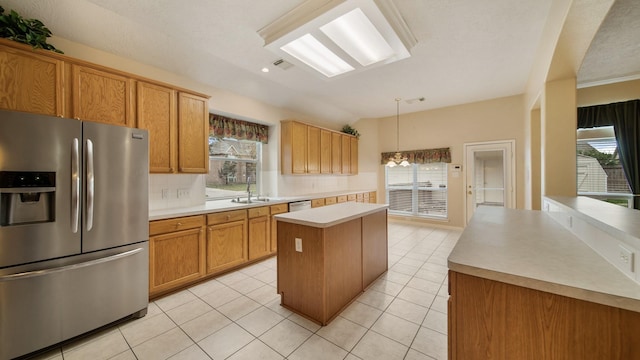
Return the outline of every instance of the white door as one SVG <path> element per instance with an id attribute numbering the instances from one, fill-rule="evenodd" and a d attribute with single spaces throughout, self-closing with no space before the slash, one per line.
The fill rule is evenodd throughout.
<path id="1" fill-rule="evenodd" d="M 515 140 L 504 141 L 464 144 L 466 173 L 465 183 L 466 215 L 466 222 L 469 222 L 477 206 L 497 206 L 511 208 L 515 208 L 515 158 L 514 154 Z"/>

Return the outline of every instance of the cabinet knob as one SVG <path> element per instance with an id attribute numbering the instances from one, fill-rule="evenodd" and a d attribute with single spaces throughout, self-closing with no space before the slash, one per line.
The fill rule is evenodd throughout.
<path id="1" fill-rule="evenodd" d="M 80 120 L 80 118 L 79 117 L 75 117 L 76 120 Z"/>
<path id="2" fill-rule="evenodd" d="M 230 220 L 230 217 L 232 216 L 228 215 L 226 216 L 227 220 Z"/>
<path id="3" fill-rule="evenodd" d="M 176 227 L 182 226 L 182 223 L 181 222 L 177 222 L 176 225 Z"/>

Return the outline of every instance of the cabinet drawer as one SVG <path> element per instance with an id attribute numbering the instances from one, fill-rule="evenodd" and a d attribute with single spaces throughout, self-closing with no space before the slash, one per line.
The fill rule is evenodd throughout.
<path id="1" fill-rule="evenodd" d="M 311 204 L 312 208 L 319 207 L 321 207 L 325 205 L 324 199 L 323 198 L 321 199 L 313 199 L 311 200 Z"/>
<path id="2" fill-rule="evenodd" d="M 288 204 L 286 203 L 281 204 L 271 205 L 270 209 L 271 211 L 271 215 L 272 215 L 289 212 L 288 211 Z"/>
<path id="3" fill-rule="evenodd" d="M 149 236 L 182 230 L 200 227 L 204 225 L 204 216 L 200 215 L 196 216 L 184 217 L 161 220 L 151 221 L 149 224 Z"/>
<path id="4" fill-rule="evenodd" d="M 247 217 L 247 210 L 237 210 L 235 211 L 230 211 L 217 213 L 207 214 L 207 224 L 211 225 L 212 224 L 217 224 L 235 221 L 241 220 L 245 220 Z"/>
<path id="5" fill-rule="evenodd" d="M 337 203 L 342 203 L 347 201 L 347 196 L 345 195 L 341 195 L 343 196 L 337 196 Z"/>
<path id="6" fill-rule="evenodd" d="M 254 218 L 263 216 L 267 216 L 270 214 L 270 210 L 268 206 L 266 206 L 262 207 L 252 208 L 248 209 L 248 217 L 250 218 Z"/>
<path id="7" fill-rule="evenodd" d="M 324 199 L 325 201 L 325 205 L 332 205 L 337 203 L 337 198 L 335 197 L 328 197 Z"/>
<path id="8" fill-rule="evenodd" d="M 347 201 L 356 201 L 356 194 L 350 194 L 348 195 L 347 196 Z"/>

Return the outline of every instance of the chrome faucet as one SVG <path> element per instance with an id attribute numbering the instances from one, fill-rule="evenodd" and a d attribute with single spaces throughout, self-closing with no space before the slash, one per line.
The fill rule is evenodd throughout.
<path id="1" fill-rule="evenodd" d="M 247 202 L 251 203 L 251 197 L 250 184 L 250 180 L 251 180 L 250 176 L 247 176 L 247 192 L 248 196 L 247 197 Z"/>

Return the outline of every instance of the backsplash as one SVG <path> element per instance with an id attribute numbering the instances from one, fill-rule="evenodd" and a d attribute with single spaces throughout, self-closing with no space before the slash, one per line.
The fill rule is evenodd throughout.
<path id="1" fill-rule="evenodd" d="M 195 206 L 205 204 L 205 175 L 195 174 L 151 174 L 149 177 L 149 211 Z"/>

